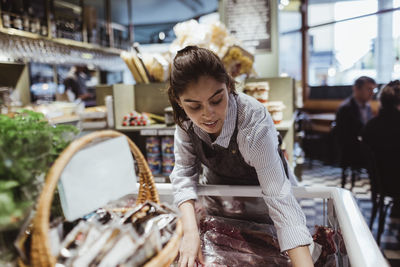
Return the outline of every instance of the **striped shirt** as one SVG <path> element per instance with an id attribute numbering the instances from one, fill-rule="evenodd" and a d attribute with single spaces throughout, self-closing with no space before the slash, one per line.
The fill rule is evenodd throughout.
<path id="1" fill-rule="evenodd" d="M 213 143 L 208 134 L 193 123 L 194 131 L 207 145 L 212 147 L 218 145 L 227 149 L 236 125 L 236 118 L 238 128 L 237 141 L 239 149 L 246 163 L 255 168 L 266 204 L 269 210 L 269 214 L 275 225 L 281 250 L 283 251 L 303 245 L 312 244 L 312 239 L 307 228 L 304 214 L 292 193 L 291 184 L 286 177 L 283 165 L 278 153 L 278 144 L 277 133 L 270 115 L 264 106 L 251 96 L 240 93 L 236 96 L 229 94 L 228 110 L 221 133 Z M 175 167 L 170 177 L 174 193 L 174 201 L 177 206 L 190 199 L 197 199 L 196 189 L 199 179 L 199 160 L 196 156 L 193 145 L 189 136 L 182 128 L 177 127 L 175 133 Z M 293 171 L 289 170 L 290 181 L 295 182 Z M 183 126 L 187 128 L 191 122 L 185 122 Z"/>

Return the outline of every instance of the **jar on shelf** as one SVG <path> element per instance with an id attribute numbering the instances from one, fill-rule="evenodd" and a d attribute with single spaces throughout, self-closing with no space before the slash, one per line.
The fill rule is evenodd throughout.
<path id="1" fill-rule="evenodd" d="M 285 105 L 280 101 L 272 101 L 265 104 L 267 108 L 269 113 L 270 113 L 273 120 L 274 124 L 279 124 L 283 119 L 283 111 L 285 107 Z"/>
<path id="2" fill-rule="evenodd" d="M 173 108 L 170 106 L 164 109 L 165 120 L 165 124 L 168 126 L 170 126 L 174 125 L 175 122 L 174 121 Z"/>

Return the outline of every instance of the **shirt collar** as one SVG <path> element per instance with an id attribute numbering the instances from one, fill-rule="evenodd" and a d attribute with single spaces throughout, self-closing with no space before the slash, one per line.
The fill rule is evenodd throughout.
<path id="1" fill-rule="evenodd" d="M 364 104 L 361 103 L 354 98 L 354 100 L 357 105 L 359 109 L 363 109 L 367 107 L 370 107 L 370 103 L 368 102 L 367 102 Z"/>
<path id="2" fill-rule="evenodd" d="M 215 146 L 216 145 L 226 148 L 229 146 L 229 143 L 234 131 L 236 126 L 237 112 L 237 105 L 235 96 L 233 94 L 229 94 L 228 110 L 225 118 L 221 133 L 213 143 L 211 140 L 210 135 L 200 128 L 193 124 L 194 132 L 204 141 L 209 145 Z"/>

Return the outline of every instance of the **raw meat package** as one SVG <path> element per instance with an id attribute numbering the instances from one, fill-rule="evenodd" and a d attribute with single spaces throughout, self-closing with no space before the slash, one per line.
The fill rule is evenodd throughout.
<path id="1" fill-rule="evenodd" d="M 274 227 L 268 224 L 260 224 L 246 221 L 206 215 L 200 221 L 200 227 L 202 246 L 202 250 L 206 266 L 291 266 L 290 260 L 286 254 L 280 252 Z"/>

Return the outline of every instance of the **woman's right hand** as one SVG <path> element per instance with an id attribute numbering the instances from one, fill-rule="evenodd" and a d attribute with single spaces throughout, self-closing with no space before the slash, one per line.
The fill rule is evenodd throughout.
<path id="1" fill-rule="evenodd" d="M 203 263 L 202 255 L 201 250 L 201 245 L 200 238 L 198 232 L 193 231 L 193 232 L 184 233 L 181 243 L 179 253 L 179 259 L 178 266 L 181 267 L 194 267 L 195 265 L 196 260 L 200 262 L 201 263 Z"/>
<path id="2" fill-rule="evenodd" d="M 182 214 L 183 230 L 183 236 L 180 247 L 179 254 L 179 258 L 178 267 L 194 267 L 196 260 L 203 264 L 203 260 L 201 252 L 201 244 L 200 240 L 199 233 L 196 221 L 196 217 L 194 209 L 194 200 L 189 200 L 182 203 L 179 207 Z"/>

